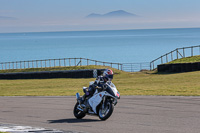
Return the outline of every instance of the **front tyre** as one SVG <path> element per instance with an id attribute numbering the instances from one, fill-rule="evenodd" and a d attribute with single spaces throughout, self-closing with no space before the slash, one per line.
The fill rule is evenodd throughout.
<path id="1" fill-rule="evenodd" d="M 74 112 L 73 110 L 74 115 L 77 119 L 81 119 L 87 114 L 85 113 L 82 111 L 81 111 L 78 109 L 79 103 L 77 102 L 74 107 Z"/>
<path id="2" fill-rule="evenodd" d="M 103 108 L 101 104 L 99 110 L 99 117 L 101 120 L 105 120 L 109 118 L 111 116 L 114 109 L 114 104 L 113 106 L 112 101 L 108 100 L 110 101 L 106 101 L 104 106 Z"/>

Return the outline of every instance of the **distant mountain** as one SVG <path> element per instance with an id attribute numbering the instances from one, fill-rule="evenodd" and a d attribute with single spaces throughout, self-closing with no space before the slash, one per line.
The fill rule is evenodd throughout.
<path id="1" fill-rule="evenodd" d="M 90 14 L 87 16 L 85 17 L 88 18 L 113 18 L 128 17 L 137 17 L 137 15 L 127 12 L 123 10 L 117 10 L 119 11 L 114 11 L 104 14 L 98 14 L 94 13 Z"/>
<path id="2" fill-rule="evenodd" d="M 103 15 L 99 14 L 91 13 L 93 14 L 88 14 L 90 15 L 86 16 L 86 18 L 90 18 L 103 17 L 101 16 Z"/>

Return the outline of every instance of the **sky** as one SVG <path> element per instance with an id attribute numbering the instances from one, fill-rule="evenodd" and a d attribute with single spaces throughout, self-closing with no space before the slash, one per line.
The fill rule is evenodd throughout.
<path id="1" fill-rule="evenodd" d="M 169 28 L 185 28 L 200 27 L 200 0 L 0 0 L 0 33 L 15 32 L 34 32 L 57 31 L 76 31 L 99 30 L 110 30 L 133 29 L 146 29 Z M 85 19 L 86 16 L 92 13 L 104 14 L 115 10 L 123 10 L 137 15 L 140 17 L 123 19 L 125 18 L 91 19 Z"/>

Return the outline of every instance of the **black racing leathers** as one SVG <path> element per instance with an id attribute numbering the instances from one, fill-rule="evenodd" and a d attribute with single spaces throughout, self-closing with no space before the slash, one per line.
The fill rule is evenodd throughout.
<path id="1" fill-rule="evenodd" d="M 86 97 L 90 98 L 95 92 L 97 88 L 99 92 L 100 91 L 101 91 L 105 89 L 106 89 L 106 85 L 105 85 L 107 81 L 103 76 L 98 76 L 93 84 L 88 87 L 88 91 L 86 90 L 84 90 L 84 94 L 85 93 L 82 97 L 81 102 L 82 104 L 84 102 Z"/>
<path id="2" fill-rule="evenodd" d="M 105 83 L 108 81 L 102 76 L 98 76 L 93 84 L 89 86 L 88 92 L 89 90 L 89 95 L 92 96 L 95 92 L 97 88 L 99 91 L 100 91 L 104 89 L 105 87 Z"/>

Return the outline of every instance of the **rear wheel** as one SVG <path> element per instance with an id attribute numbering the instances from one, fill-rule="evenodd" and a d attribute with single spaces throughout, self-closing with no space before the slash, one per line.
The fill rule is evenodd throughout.
<path id="1" fill-rule="evenodd" d="M 79 105 L 79 103 L 77 102 L 74 107 L 74 112 L 73 110 L 74 116 L 78 119 L 82 119 L 86 114 L 86 113 L 78 109 Z"/>
<path id="2" fill-rule="evenodd" d="M 99 110 L 99 117 L 101 120 L 105 120 L 109 118 L 111 116 L 114 109 L 114 105 L 113 105 L 111 100 L 107 100 L 109 101 L 106 101 L 104 106 L 103 108 L 101 104 Z"/>

